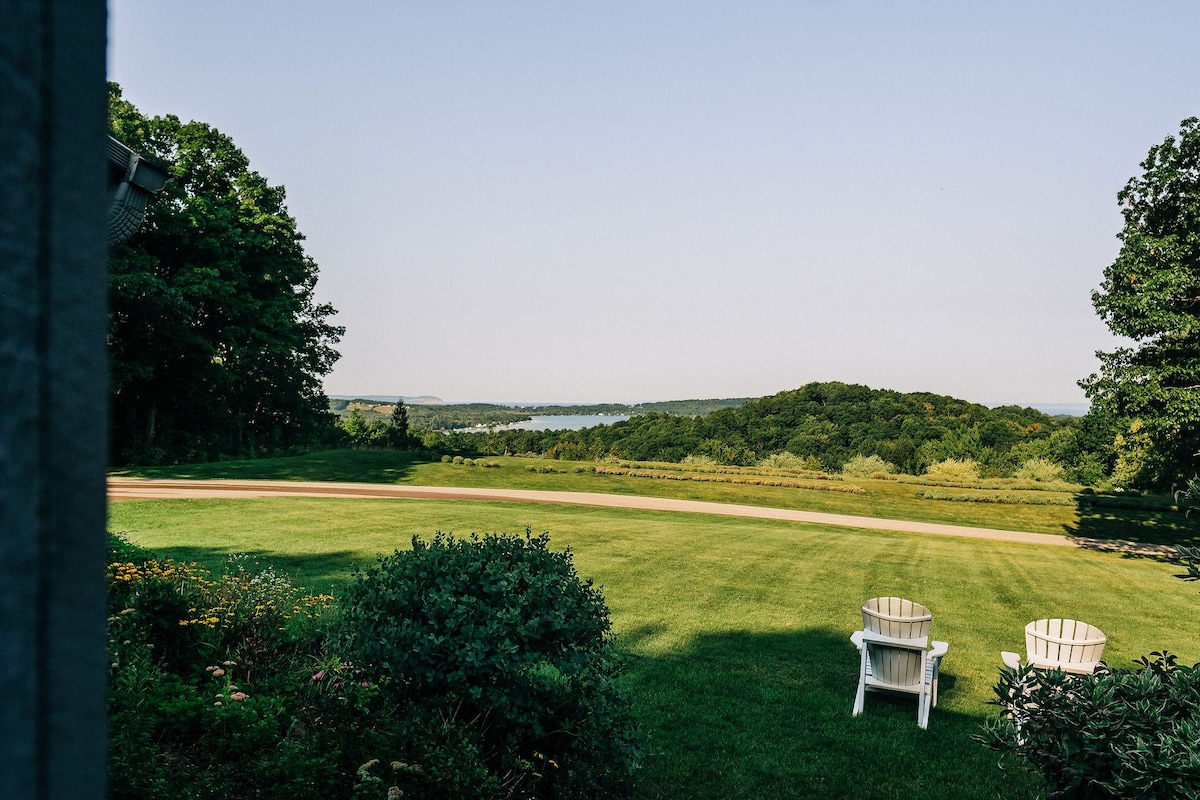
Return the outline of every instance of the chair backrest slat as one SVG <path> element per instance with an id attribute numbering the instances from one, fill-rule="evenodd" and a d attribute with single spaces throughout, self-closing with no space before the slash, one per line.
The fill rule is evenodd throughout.
<path id="1" fill-rule="evenodd" d="M 872 674 L 878 681 L 895 686 L 916 686 L 923 680 L 924 668 L 924 653 L 920 650 L 868 641 L 866 645 L 870 661 Z"/>
<path id="2" fill-rule="evenodd" d="M 894 597 L 871 598 L 863 604 L 862 611 L 864 630 L 893 638 L 904 639 L 928 639 L 932 615 L 930 611 L 922 605 L 905 599 Z"/>
<path id="3" fill-rule="evenodd" d="M 1101 660 L 1107 637 L 1097 628 L 1087 623 L 1071 619 L 1051 618 L 1033 621 L 1026 626 L 1027 660 L 1035 664 L 1087 664 Z"/>

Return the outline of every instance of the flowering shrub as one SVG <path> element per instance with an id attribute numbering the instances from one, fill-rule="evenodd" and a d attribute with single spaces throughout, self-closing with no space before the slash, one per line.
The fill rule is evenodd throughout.
<path id="1" fill-rule="evenodd" d="M 443 799 L 621 797 L 641 756 L 640 735 L 613 683 L 619 667 L 612 651 L 607 611 L 599 591 L 576 577 L 569 553 L 551 553 L 544 537 L 491 537 L 460 544 L 440 536 L 359 576 L 346 611 L 345 632 L 333 637 L 333 597 L 303 594 L 275 570 L 235 556 L 218 572 L 154 557 L 111 534 L 108 577 L 110 796 L 116 800 L 286 798 L 290 800 L 386 800 L 400 796 Z"/>
<path id="2" fill-rule="evenodd" d="M 321 619 L 333 601 L 328 595 L 305 595 L 270 568 L 254 571 L 250 562 L 235 560 L 219 575 L 196 565 L 155 558 L 111 535 L 108 575 L 110 798 L 183 798 L 278 797 L 323 799 L 352 796 L 357 778 L 354 768 L 382 741 L 396 738 L 379 706 L 378 691 L 349 665 L 326 656 Z"/>
<path id="3" fill-rule="evenodd" d="M 245 557 L 232 557 L 225 572 L 217 576 L 195 563 L 181 564 L 168 560 L 115 561 L 108 566 L 109 605 L 135 614 L 139 624 L 152 636 L 150 641 L 171 666 L 179 666 L 179 659 L 188 660 L 192 649 L 222 652 L 250 667 L 277 654 L 273 651 L 289 638 L 277 635 L 294 619 L 312 620 L 328 609 L 334 599 L 329 595 L 304 595 L 270 567 L 254 572 Z"/>

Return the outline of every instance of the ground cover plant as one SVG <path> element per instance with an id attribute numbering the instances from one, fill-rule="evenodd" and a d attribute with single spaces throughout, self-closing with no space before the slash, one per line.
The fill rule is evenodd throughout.
<path id="1" fill-rule="evenodd" d="M 126 501 L 110 505 L 111 526 L 128 531 L 133 540 L 184 560 L 211 561 L 239 551 L 257 554 L 306 585 L 341 591 L 353 568 L 433 531 L 550 530 L 553 548 L 573 547 L 577 572 L 602 587 L 627 671 L 618 681 L 649 737 L 650 750 L 635 793 L 640 798 L 881 797 L 918 793 L 931 798 L 987 798 L 1011 796 L 1035 786 L 1021 771 L 997 769 L 997 756 L 970 739 L 997 710 L 988 704 L 1000 667 L 999 650 L 1020 649 L 1025 622 L 1050 615 L 1086 619 L 1109 635 L 1106 657 L 1114 667 L 1132 667 L 1136 657 L 1167 647 L 1187 663 L 1200 660 L 1200 633 L 1190 623 L 1195 607 L 1194 587 L 1174 579 L 1177 565 L 1081 549 L 855 530 L 762 520 L 715 518 L 687 514 L 502 503 L 275 498 L 271 499 Z M 914 702 L 873 697 L 862 717 L 850 718 L 859 662 L 848 635 L 862 624 L 857 609 L 865 598 L 887 594 L 916 598 L 934 610 L 934 636 L 952 645 L 943 667 L 942 696 L 927 732 L 916 728 Z M 868 779 L 861 768 L 869 762 L 875 765 Z"/>

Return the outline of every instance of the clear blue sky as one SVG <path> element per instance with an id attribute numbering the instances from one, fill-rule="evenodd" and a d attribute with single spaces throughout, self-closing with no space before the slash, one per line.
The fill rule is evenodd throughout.
<path id="1" fill-rule="evenodd" d="M 460 401 L 636 401 L 766 395 L 819 379 L 946 394 L 980 402 L 1077 402 L 1084 398 L 1075 381 L 1097 369 L 1093 352 L 1116 345 L 1092 309 L 1090 295 L 1117 251 L 1121 221 L 1115 197 L 1151 147 L 1200 110 L 1200 3 L 1190 2 L 605 2 L 359 2 L 110 0 L 109 74 L 143 112 L 206 121 L 231 136 L 270 183 L 281 184 L 321 272 L 318 297 L 335 305 L 347 332 L 325 390 L 332 394 L 429 394 Z"/>

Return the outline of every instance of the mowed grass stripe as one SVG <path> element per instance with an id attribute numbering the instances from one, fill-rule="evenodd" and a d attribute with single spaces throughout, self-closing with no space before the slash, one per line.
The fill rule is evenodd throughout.
<path id="1" fill-rule="evenodd" d="M 1152 650 L 1168 647 L 1189 663 L 1200 659 L 1200 636 L 1189 622 L 1200 605 L 1194 586 L 1175 579 L 1176 565 L 1078 549 L 826 527 L 805 524 L 672 513 L 504 503 L 268 498 L 263 499 L 127 501 L 110 506 L 111 529 L 129 531 L 133 541 L 169 555 L 214 565 L 229 552 L 253 552 L 316 589 L 343 584 L 351 568 L 434 532 L 549 530 L 556 547 L 571 546 L 580 574 L 603 585 L 621 648 L 631 658 L 626 684 L 658 752 L 646 763 L 642 797 L 885 797 L 921 791 L 930 797 L 990 797 L 1011 793 L 1019 781 L 995 768 L 995 756 L 968 738 L 994 709 L 987 705 L 1002 649 L 1023 650 L 1023 624 L 1042 615 L 1084 618 L 1107 632 L 1109 662 L 1119 667 Z M 862 625 L 858 607 L 868 596 L 907 595 L 934 611 L 933 636 L 951 643 L 943 674 L 942 699 L 926 732 L 915 727 L 915 701 L 869 697 L 864 716 L 849 717 L 857 676 L 857 656 L 847 636 Z"/>
<path id="2" fill-rule="evenodd" d="M 233 479 L 353 482 L 401 485 L 573 491 L 674 498 L 957 525 L 1170 544 L 1197 542 L 1200 526 L 1180 513 L 1087 507 L 1014 505 L 923 500 L 916 495 L 930 487 L 888 480 L 850 479 L 867 494 L 846 494 L 790 488 L 673 481 L 591 473 L 590 463 L 507 457 L 487 457 L 501 466 L 488 469 L 421 460 L 411 453 L 379 450 L 337 450 L 283 458 L 127 469 L 114 474 L 152 478 Z M 552 464 L 556 470 L 580 468 L 580 472 L 531 473 L 527 468 Z M 1070 493 L 1028 492 L 1071 499 Z M 975 490 L 943 489 L 950 494 L 971 493 Z"/>

